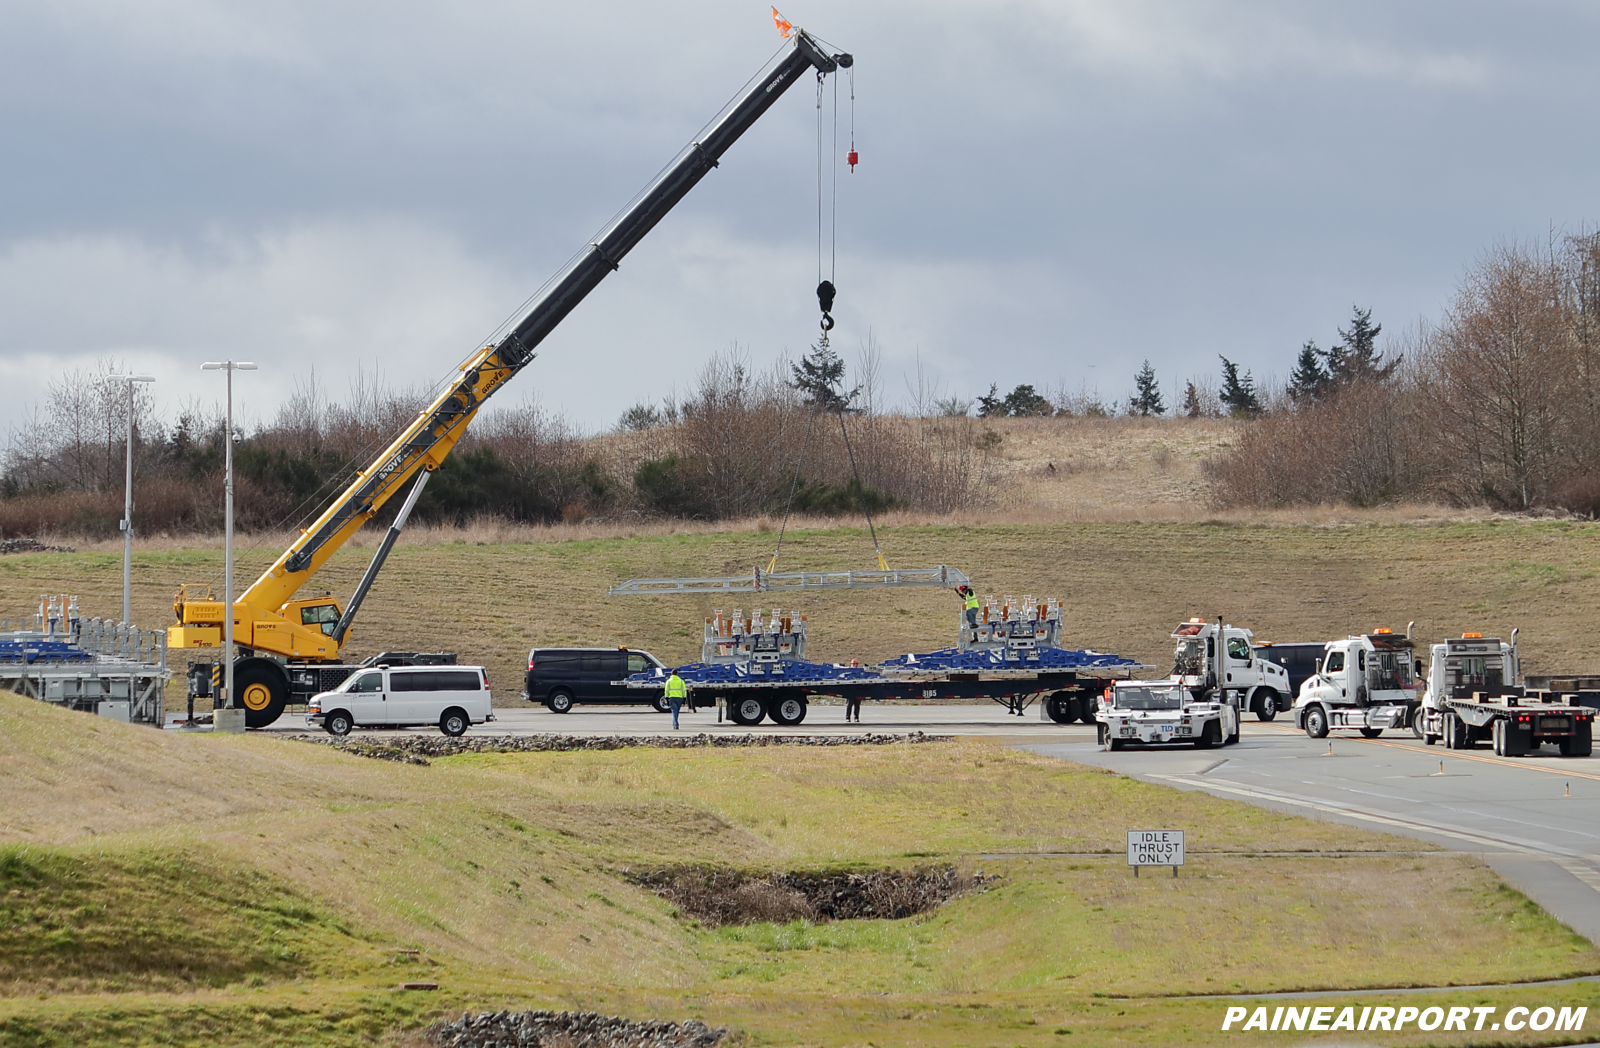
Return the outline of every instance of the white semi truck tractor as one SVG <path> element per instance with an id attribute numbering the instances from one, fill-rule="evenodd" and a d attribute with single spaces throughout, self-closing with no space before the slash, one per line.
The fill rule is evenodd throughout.
<path id="1" fill-rule="evenodd" d="M 1366 738 L 1377 738 L 1384 730 L 1409 726 L 1418 693 L 1414 645 L 1409 636 L 1398 635 L 1386 628 L 1326 643 L 1315 674 L 1303 682 L 1294 705 L 1295 724 L 1313 738 L 1324 738 L 1333 729 L 1356 729 Z"/>
<path id="2" fill-rule="evenodd" d="M 1182 680 L 1197 700 L 1225 702 L 1240 711 L 1253 711 L 1261 721 L 1271 721 L 1278 712 L 1288 710 L 1292 702 L 1288 670 L 1263 656 L 1252 645 L 1252 631 L 1226 624 L 1219 618 L 1214 623 L 1194 617 L 1178 626 L 1171 635 L 1176 642 L 1173 676 Z"/>
<path id="3" fill-rule="evenodd" d="M 1555 744 L 1563 756 L 1590 757 L 1595 704 L 1600 702 L 1593 678 L 1539 678 L 1537 687 L 1524 687 L 1515 629 L 1509 642 L 1471 632 L 1432 646 L 1427 685 L 1412 729 L 1430 746 L 1442 740 L 1447 748 L 1471 749 L 1481 742 L 1490 741 L 1497 756 L 1523 756 L 1536 751 L 1545 743 Z"/>

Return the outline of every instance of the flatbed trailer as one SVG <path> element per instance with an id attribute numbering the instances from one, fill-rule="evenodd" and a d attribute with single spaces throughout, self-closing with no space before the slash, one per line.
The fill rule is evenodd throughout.
<path id="1" fill-rule="evenodd" d="M 1600 694 L 1542 692 L 1529 690 L 1519 694 L 1476 694 L 1469 698 L 1444 698 L 1442 715 L 1425 724 L 1423 738 L 1430 745 L 1442 740 L 1447 749 L 1471 749 L 1480 741 L 1491 741 L 1497 756 L 1525 756 L 1546 743 L 1557 745 L 1562 756 L 1586 757 L 1592 754 L 1592 737 L 1595 708 L 1600 705 Z M 1428 728 L 1437 727 L 1437 735 Z"/>

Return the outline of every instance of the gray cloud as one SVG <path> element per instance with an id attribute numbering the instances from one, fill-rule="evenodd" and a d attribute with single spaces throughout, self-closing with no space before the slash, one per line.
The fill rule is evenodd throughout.
<path id="1" fill-rule="evenodd" d="M 1220 351 L 1260 373 L 1285 370 L 1305 337 L 1328 341 L 1357 301 L 1395 330 L 1442 305 L 1463 265 L 1488 244 L 1594 218 L 1595 139 L 1586 130 L 1600 17 L 1591 4 L 964 2 L 778 5 L 857 56 L 859 171 L 840 176 L 839 345 L 878 338 L 891 380 L 919 359 L 955 391 L 1084 380 L 1120 397 L 1145 356 L 1168 381 L 1213 369 Z M 0 3 L 0 192 L 0 372 L 11 385 L 10 416 L 60 367 L 109 354 L 161 373 L 164 399 L 216 395 L 197 363 L 225 353 L 259 359 L 252 403 L 262 417 L 312 366 L 333 390 L 376 360 L 397 385 L 437 379 L 582 243 L 780 46 L 762 2 L 416 4 Z M 815 110 L 810 87 L 798 86 L 546 344 L 520 390 L 596 428 L 629 404 L 687 384 L 707 355 L 737 342 L 759 362 L 803 350 L 815 335 Z"/>

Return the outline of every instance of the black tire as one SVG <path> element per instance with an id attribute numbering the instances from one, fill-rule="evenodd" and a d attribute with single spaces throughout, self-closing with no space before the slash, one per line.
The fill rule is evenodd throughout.
<path id="1" fill-rule="evenodd" d="M 452 708 L 445 711 L 441 716 L 439 727 L 443 734 L 450 737 L 458 737 L 464 734 L 470 724 L 470 718 L 466 712 L 458 708 Z"/>
<path id="2" fill-rule="evenodd" d="M 1361 735 L 1368 739 L 1375 739 L 1380 737 L 1384 730 L 1380 728 L 1364 727 L 1359 729 Z"/>
<path id="3" fill-rule="evenodd" d="M 1304 717 L 1304 727 L 1308 736 L 1313 739 L 1321 739 L 1327 737 L 1329 730 L 1329 720 L 1325 709 L 1319 705 L 1312 705 L 1307 708 Z"/>
<path id="4" fill-rule="evenodd" d="M 1242 728 L 1237 722 L 1235 730 L 1228 736 L 1224 740 L 1224 745 L 1230 745 L 1237 744 L 1240 740 Z"/>
<path id="5" fill-rule="evenodd" d="M 1119 751 L 1124 749 L 1127 741 L 1119 738 L 1112 738 L 1108 740 L 1107 747 L 1112 751 Z"/>
<path id="6" fill-rule="evenodd" d="M 1109 740 L 1109 730 L 1106 724 L 1101 723 L 1097 723 L 1097 727 L 1096 736 L 1098 745 L 1103 748 L 1107 748 Z"/>
<path id="7" fill-rule="evenodd" d="M 1201 735 L 1195 742 L 1197 748 L 1205 749 L 1214 748 L 1222 743 L 1222 735 L 1220 721 L 1212 720 L 1203 727 Z"/>
<path id="8" fill-rule="evenodd" d="M 234 676 L 235 691 L 245 710 L 247 728 L 264 728 L 276 722 L 282 714 L 288 700 L 288 682 L 282 669 L 275 663 L 259 658 L 240 659 L 235 665 Z"/>
<path id="9" fill-rule="evenodd" d="M 663 713 L 671 713 L 671 707 L 670 702 L 663 692 L 663 693 L 654 697 L 651 703 L 652 707 L 658 712 Z"/>
<path id="10" fill-rule="evenodd" d="M 1409 718 L 1409 726 L 1415 738 L 1422 739 L 1430 744 L 1426 738 L 1423 729 L 1423 722 L 1424 712 L 1422 707 L 1418 706 L 1411 710 Z"/>
<path id="11" fill-rule="evenodd" d="M 1075 697 L 1072 693 L 1063 691 L 1052 694 L 1046 699 L 1046 713 L 1050 720 L 1058 724 L 1070 724 L 1080 718 L 1080 706 Z"/>
<path id="12" fill-rule="evenodd" d="M 807 712 L 807 702 L 803 695 L 780 695 L 771 699 L 768 704 L 768 714 L 774 723 L 783 726 L 794 726 L 803 722 Z"/>
<path id="13" fill-rule="evenodd" d="M 730 718 L 737 724 L 744 726 L 754 726 L 760 723 L 765 716 L 767 711 L 760 699 L 750 695 L 729 699 L 726 707 Z"/>
<path id="14" fill-rule="evenodd" d="M 1446 712 L 1444 719 L 1444 738 L 1446 747 L 1450 749 L 1468 749 L 1473 748 L 1471 729 L 1459 716 L 1452 712 Z"/>
<path id="15" fill-rule="evenodd" d="M 1096 716 L 1100 698 L 1100 693 L 1096 691 L 1086 691 L 1080 693 L 1078 697 L 1079 721 L 1087 725 L 1094 725 L 1099 723 Z"/>
<path id="16" fill-rule="evenodd" d="M 551 691 L 545 701 L 545 705 L 552 713 L 565 714 L 570 713 L 574 704 L 574 698 L 571 691 L 563 688 L 559 688 Z"/>
<path id="17" fill-rule="evenodd" d="M 353 720 L 350 714 L 343 710 L 337 710 L 324 715 L 324 728 L 331 736 L 342 737 L 348 736 L 353 727 Z"/>
<path id="18" fill-rule="evenodd" d="M 1277 712 L 1277 692 L 1272 689 L 1264 689 L 1257 693 L 1255 712 L 1259 720 L 1263 722 L 1269 722 L 1275 719 Z"/>

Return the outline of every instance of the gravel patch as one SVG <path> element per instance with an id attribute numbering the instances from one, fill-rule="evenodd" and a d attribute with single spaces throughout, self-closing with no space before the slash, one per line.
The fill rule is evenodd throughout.
<path id="1" fill-rule="evenodd" d="M 903 734 L 828 735 L 706 734 L 663 736 L 595 736 L 549 735 L 452 737 L 428 734 L 384 738 L 370 741 L 311 734 L 284 735 L 285 739 L 327 746 L 354 755 L 426 766 L 432 758 L 474 753 L 556 752 L 621 749 L 638 747 L 670 749 L 799 746 L 819 747 L 911 744 L 949 742 L 954 737 L 914 732 Z"/>
<path id="2" fill-rule="evenodd" d="M 694 1019 L 681 1024 L 663 1021 L 635 1021 L 592 1013 L 539 1011 L 503 1012 L 470 1014 L 450 1022 L 436 1023 L 423 1034 L 426 1043 L 443 1048 L 713 1048 L 730 1035 L 727 1029 L 710 1027 Z"/>

